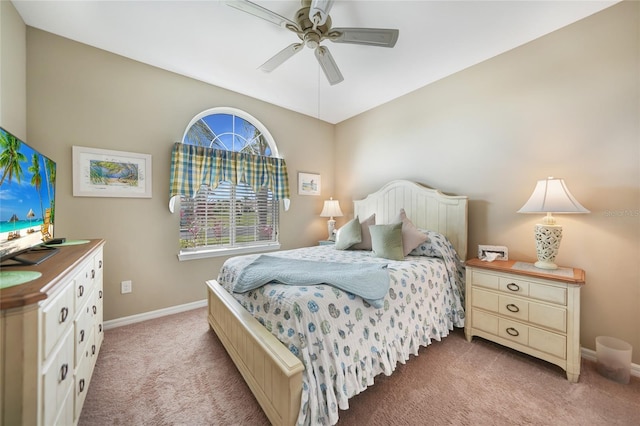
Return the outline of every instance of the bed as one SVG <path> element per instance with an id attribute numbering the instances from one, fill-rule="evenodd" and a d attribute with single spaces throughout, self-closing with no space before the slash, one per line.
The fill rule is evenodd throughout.
<path id="1" fill-rule="evenodd" d="M 261 256 L 251 255 L 228 259 L 215 280 L 207 281 L 208 305 L 208 320 L 272 424 L 279 425 L 308 424 L 333 424 L 337 422 L 338 410 L 348 408 L 348 399 L 373 384 L 373 377 L 381 373 L 391 374 L 398 362 L 403 363 L 421 347 L 446 336 L 451 329 L 464 326 L 463 297 L 464 287 L 463 272 L 459 259 L 465 260 L 467 252 L 467 197 L 451 196 L 410 181 L 398 180 L 389 183 L 362 200 L 354 201 L 354 216 L 363 219 L 375 214 L 376 225 L 395 222 L 402 208 L 413 225 L 429 235 L 429 239 L 404 259 L 392 261 L 377 256 L 366 250 L 338 250 L 332 246 L 322 246 L 275 252 L 270 260 L 352 262 L 370 265 L 382 264 L 388 270 L 390 286 L 383 300 L 373 301 L 326 285 L 300 286 L 269 284 L 241 293 L 230 292 L 240 271 Z M 315 309 L 299 309 L 297 297 L 312 297 L 301 304 Z M 434 253 L 434 248 L 439 252 L 434 255 L 413 256 L 417 254 Z"/>

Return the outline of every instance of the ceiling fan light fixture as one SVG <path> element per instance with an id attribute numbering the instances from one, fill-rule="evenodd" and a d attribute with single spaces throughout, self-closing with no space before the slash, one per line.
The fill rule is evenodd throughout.
<path id="1" fill-rule="evenodd" d="M 312 49 L 315 49 L 319 47 L 321 38 L 320 35 L 314 32 L 307 32 L 304 36 L 304 42 L 306 46 Z"/>
<path id="2" fill-rule="evenodd" d="M 368 28 L 332 28 L 332 22 L 329 12 L 335 0 L 301 0 L 302 6 L 296 13 L 296 23 L 248 0 L 236 0 L 228 3 L 232 7 L 266 20 L 294 32 L 300 39 L 302 43 L 294 43 L 279 52 L 259 68 L 266 72 L 271 72 L 306 46 L 314 50 L 316 58 L 330 84 L 334 85 L 344 80 L 340 71 L 328 48 L 321 46 L 321 42 L 327 39 L 332 42 L 383 47 L 394 47 L 400 32 L 396 29 Z"/>

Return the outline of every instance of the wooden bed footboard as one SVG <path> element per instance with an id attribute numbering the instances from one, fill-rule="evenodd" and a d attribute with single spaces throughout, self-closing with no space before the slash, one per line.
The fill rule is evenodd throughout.
<path id="1" fill-rule="evenodd" d="M 298 416 L 301 400 L 303 363 L 294 355 L 247 311 L 225 290 L 214 280 L 206 281 L 208 297 L 208 322 L 221 341 L 270 421 L 274 425 L 295 425 Z"/>

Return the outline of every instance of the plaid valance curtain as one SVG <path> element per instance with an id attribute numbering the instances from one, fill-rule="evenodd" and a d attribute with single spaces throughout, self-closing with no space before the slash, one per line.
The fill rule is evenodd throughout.
<path id="1" fill-rule="evenodd" d="M 284 159 L 209 148 L 205 147 L 179 143 L 175 143 L 172 151 L 170 185 L 170 198 L 177 196 L 183 196 L 194 198 L 201 185 L 207 185 L 214 190 L 221 181 L 228 181 L 235 185 L 243 183 L 248 185 L 257 193 L 263 188 L 271 189 L 274 199 L 285 200 L 285 209 L 287 209 L 290 196 L 287 167 Z"/>

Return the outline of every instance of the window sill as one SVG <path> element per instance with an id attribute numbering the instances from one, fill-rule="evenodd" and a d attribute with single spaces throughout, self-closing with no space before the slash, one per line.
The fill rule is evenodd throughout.
<path id="1" fill-rule="evenodd" d="M 247 246 L 232 248 L 208 249 L 181 250 L 178 254 L 179 261 L 184 261 L 201 259 L 214 257 L 231 256 L 237 255 L 259 253 L 280 250 L 280 243 L 274 243 L 269 245 Z"/>

